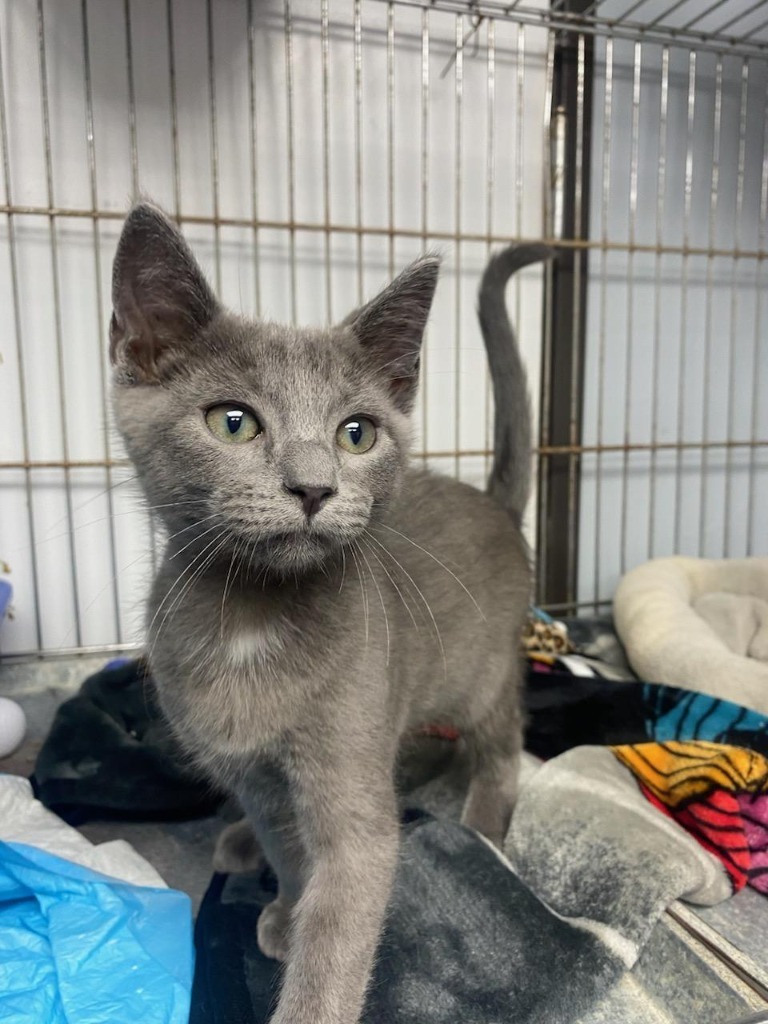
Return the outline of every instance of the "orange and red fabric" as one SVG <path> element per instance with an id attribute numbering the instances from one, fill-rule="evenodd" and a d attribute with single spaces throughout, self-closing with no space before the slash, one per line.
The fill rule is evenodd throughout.
<path id="1" fill-rule="evenodd" d="M 649 742 L 611 747 L 615 756 L 633 772 L 644 795 L 662 812 L 676 821 L 723 862 L 736 892 L 747 884 L 764 893 L 768 893 L 768 758 L 754 751 L 734 746 L 700 740 L 669 740 L 664 742 Z"/>

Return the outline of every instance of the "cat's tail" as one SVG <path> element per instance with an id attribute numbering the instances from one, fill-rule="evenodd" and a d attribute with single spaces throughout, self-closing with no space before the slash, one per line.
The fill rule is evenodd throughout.
<path id="1" fill-rule="evenodd" d="M 491 259 L 484 272 L 479 291 L 478 314 L 489 362 L 495 402 L 494 459 L 487 491 L 510 515 L 517 524 L 521 525 L 531 488 L 532 417 L 526 374 L 513 328 L 508 317 L 505 296 L 507 282 L 514 273 L 530 264 L 551 258 L 555 251 L 543 244 L 511 245 Z"/>

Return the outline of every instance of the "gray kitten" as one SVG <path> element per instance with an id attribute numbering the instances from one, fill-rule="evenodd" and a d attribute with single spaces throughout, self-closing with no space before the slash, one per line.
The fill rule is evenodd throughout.
<path id="1" fill-rule="evenodd" d="M 111 344 L 116 419 L 150 505 L 169 535 L 149 603 L 149 654 L 162 706 L 181 743 L 209 777 L 238 796 L 248 821 L 228 828 L 220 840 L 215 863 L 223 869 L 248 867 L 261 847 L 277 875 L 280 892 L 258 921 L 258 942 L 264 954 L 288 961 L 274 1024 L 356 1024 L 360 1014 L 391 886 L 398 846 L 398 821 L 393 778 L 400 737 L 427 722 L 457 725 L 472 764 L 463 821 L 500 846 L 511 818 L 522 735 L 518 643 L 529 597 L 529 557 L 519 528 L 529 490 L 530 416 L 524 373 L 504 305 L 504 285 L 513 271 L 548 254 L 543 247 L 509 248 L 489 264 L 480 293 L 480 315 L 496 396 L 495 458 L 488 497 L 461 483 L 409 468 L 410 415 L 417 385 L 421 340 L 438 278 L 438 258 L 418 259 L 377 297 L 331 329 L 301 329 L 245 320 L 221 308 L 179 232 L 160 211 L 144 202 L 130 211 L 114 262 Z"/>

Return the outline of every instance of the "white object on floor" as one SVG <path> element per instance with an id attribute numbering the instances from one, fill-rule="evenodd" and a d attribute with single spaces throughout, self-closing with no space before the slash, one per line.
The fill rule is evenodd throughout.
<path id="1" fill-rule="evenodd" d="M 591 668 L 587 662 L 579 656 L 559 655 L 558 660 L 575 676 L 594 678 L 596 674 Z"/>
<path id="2" fill-rule="evenodd" d="M 736 560 L 711 560 L 675 557 L 649 561 L 626 574 L 620 582 L 614 598 L 614 622 L 633 669 L 644 681 L 668 684 L 739 704 L 768 716 L 768 662 L 762 660 L 768 652 L 768 625 L 763 614 L 768 597 L 768 557 Z"/>
<path id="3" fill-rule="evenodd" d="M 95 845 L 35 799 L 29 781 L 21 776 L 0 775 L 0 840 L 11 843 L 24 843 L 111 877 L 133 884 L 161 888 L 168 887 L 157 871 L 124 840 L 117 840 Z"/>
<path id="4" fill-rule="evenodd" d="M 14 752 L 21 744 L 26 732 L 26 717 L 24 711 L 16 702 L 4 697 L 0 697 L 0 758 L 8 756 Z"/>

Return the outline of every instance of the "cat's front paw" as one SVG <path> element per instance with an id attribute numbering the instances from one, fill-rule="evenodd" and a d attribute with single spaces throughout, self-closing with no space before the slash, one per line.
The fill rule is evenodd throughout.
<path id="1" fill-rule="evenodd" d="M 257 924 L 257 939 L 259 948 L 263 954 L 269 958 L 283 962 L 288 958 L 289 946 L 290 918 L 290 908 L 278 897 L 261 911 Z"/>
<path id="2" fill-rule="evenodd" d="M 218 837 L 212 859 L 213 870 L 219 873 L 242 873 L 259 870 L 265 863 L 263 852 L 246 818 L 241 821 L 228 825 Z"/>

